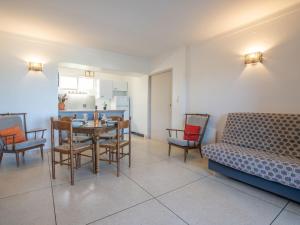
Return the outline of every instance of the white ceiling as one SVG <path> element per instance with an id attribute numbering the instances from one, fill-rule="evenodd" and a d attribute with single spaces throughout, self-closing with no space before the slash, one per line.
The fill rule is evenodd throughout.
<path id="1" fill-rule="evenodd" d="M 172 49 L 192 42 L 204 40 L 243 26 L 297 4 L 300 0 L 85 0 L 0 0 L 0 30 L 11 33 L 47 40 L 94 48 L 104 49 L 136 56 L 151 57 L 161 54 Z"/>

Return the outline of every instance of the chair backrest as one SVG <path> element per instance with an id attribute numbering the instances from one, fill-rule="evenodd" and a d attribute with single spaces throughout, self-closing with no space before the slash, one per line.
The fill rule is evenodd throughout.
<path id="1" fill-rule="evenodd" d="M 190 124 L 188 125 L 200 126 L 201 128 L 199 138 L 199 143 L 202 143 L 203 138 L 206 130 L 209 119 L 210 116 L 207 114 L 195 114 L 189 113 L 191 114 L 185 114 L 185 125 Z"/>
<path id="2" fill-rule="evenodd" d="M 300 157 L 300 114 L 286 114 L 264 113 L 229 113 L 227 119 L 223 135 L 222 142 L 255 149 L 273 152 L 279 154 Z"/>
<path id="3" fill-rule="evenodd" d="M 26 122 L 26 113 L 6 113 L 4 114 L 0 114 L 0 129 L 5 129 L 11 127 L 15 125 L 17 125 L 25 132 L 27 131 Z"/>
<path id="4" fill-rule="evenodd" d="M 72 121 L 71 119 L 67 120 L 69 119 L 61 120 L 63 119 L 57 120 L 56 120 L 53 118 L 51 118 L 51 143 L 54 148 L 55 142 L 55 131 L 58 133 L 59 139 L 58 138 L 60 146 L 63 142 L 62 141 L 62 133 L 65 132 L 68 139 L 68 144 L 69 142 L 71 146 L 73 142 L 73 136 Z"/>
<path id="5" fill-rule="evenodd" d="M 123 137 L 124 139 L 122 132 L 123 129 L 127 129 L 128 127 L 128 137 L 130 142 L 131 140 L 131 121 L 129 120 L 124 120 L 122 121 L 118 121 L 116 132 L 117 136 L 117 139 L 120 141 Z"/>
<path id="6" fill-rule="evenodd" d="M 119 116 L 110 116 L 109 118 L 113 121 L 123 121 L 124 120 L 123 117 Z"/>
<path id="7" fill-rule="evenodd" d="M 6 113 L 4 114 L 0 114 L 0 130 L 8 128 L 14 126 L 18 126 L 25 132 L 25 136 L 26 140 L 28 139 L 27 134 L 26 114 L 27 113 Z"/>

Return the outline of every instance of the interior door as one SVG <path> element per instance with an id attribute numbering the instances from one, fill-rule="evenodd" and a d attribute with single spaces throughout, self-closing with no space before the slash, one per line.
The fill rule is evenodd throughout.
<path id="1" fill-rule="evenodd" d="M 164 72 L 158 74 L 152 75 L 150 81 L 150 97 L 151 95 L 150 106 L 151 110 L 150 111 L 151 114 L 150 119 L 151 120 L 150 127 L 151 133 L 151 138 L 162 141 L 166 141 L 168 136 L 166 128 L 170 128 L 171 124 L 172 102 L 172 71 L 168 71 Z"/>

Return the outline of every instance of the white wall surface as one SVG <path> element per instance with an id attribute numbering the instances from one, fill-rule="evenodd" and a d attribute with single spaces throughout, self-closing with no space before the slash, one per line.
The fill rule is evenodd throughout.
<path id="1" fill-rule="evenodd" d="M 216 130 L 221 131 L 224 125 L 226 114 L 230 112 L 269 112 L 292 113 L 300 113 L 300 63 L 299 59 L 300 45 L 300 12 L 297 11 L 249 28 L 236 33 L 232 33 L 206 42 L 190 46 L 190 59 L 189 64 L 190 72 L 188 76 L 187 109 L 192 112 L 206 112 L 212 115 L 206 139 L 212 141 Z M 244 66 L 243 55 L 252 50 L 258 50 L 263 51 L 265 60 L 262 64 Z"/>
<path id="2" fill-rule="evenodd" d="M 141 77 L 131 77 L 128 84 L 129 86 L 129 94 L 131 97 L 131 106 L 132 126 L 132 131 L 142 134 L 144 134 L 146 138 L 147 137 L 149 136 L 148 131 L 148 88 L 149 76 L 145 75 Z"/>
<path id="3" fill-rule="evenodd" d="M 49 120 L 51 116 L 57 116 L 57 81 L 58 67 L 59 63 L 65 63 L 67 62 L 94 66 L 114 70 L 139 73 L 147 73 L 149 69 L 148 61 L 143 59 L 114 53 L 106 51 L 101 51 L 47 42 L 34 40 L 22 37 L 4 33 L 0 33 L 0 103 L 0 112 L 28 112 L 28 128 L 43 127 L 49 128 Z M 44 69 L 43 73 L 27 72 L 27 62 L 35 59 L 44 62 Z"/>
<path id="4" fill-rule="evenodd" d="M 153 74 L 167 70 L 172 68 L 172 120 L 171 125 L 172 123 L 172 128 L 182 128 L 184 119 L 184 115 L 186 112 L 186 74 L 187 70 L 186 66 L 187 54 L 187 50 L 184 46 L 174 51 L 169 54 L 163 55 L 158 57 L 153 60 L 151 74 Z"/>

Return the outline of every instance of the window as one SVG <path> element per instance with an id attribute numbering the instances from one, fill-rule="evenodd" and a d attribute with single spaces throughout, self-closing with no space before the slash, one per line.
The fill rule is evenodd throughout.
<path id="1" fill-rule="evenodd" d="M 65 76 L 61 76 L 60 74 L 59 79 L 59 87 L 65 89 L 77 89 L 77 77 Z"/>
<path id="2" fill-rule="evenodd" d="M 94 87 L 94 79 L 92 78 L 83 77 L 79 77 L 78 82 L 78 89 L 81 90 L 92 90 Z"/>

